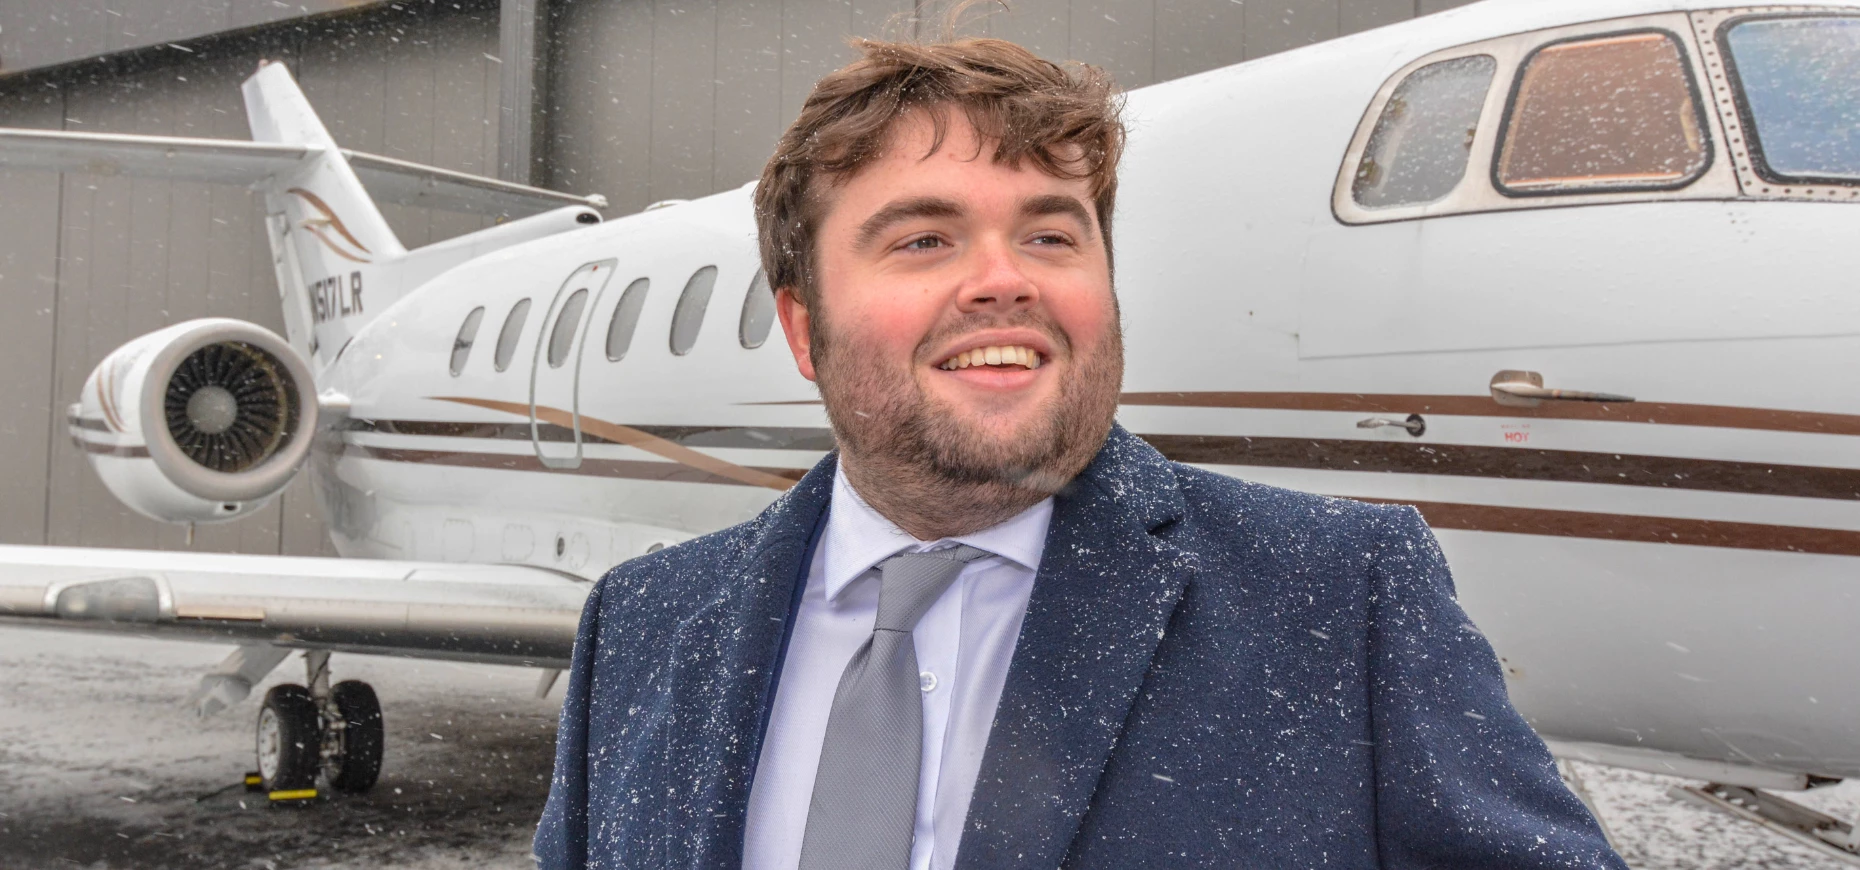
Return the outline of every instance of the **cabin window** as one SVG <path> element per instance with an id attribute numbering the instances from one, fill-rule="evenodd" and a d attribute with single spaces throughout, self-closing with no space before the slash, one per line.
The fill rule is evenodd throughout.
<path id="1" fill-rule="evenodd" d="M 717 271 L 715 266 L 706 266 L 696 271 L 687 282 L 675 307 L 670 334 L 670 344 L 672 352 L 677 355 L 686 355 L 695 344 L 714 287 Z"/>
<path id="2" fill-rule="evenodd" d="M 1396 87 L 1378 118 L 1353 179 L 1352 192 L 1356 202 L 1366 208 L 1389 208 L 1424 204 L 1444 198 L 1456 188 L 1464 176 L 1478 123 L 1497 65 L 1492 56 L 1480 55 L 1435 62 L 1412 72 Z"/>
<path id="3" fill-rule="evenodd" d="M 495 371 L 501 372 L 507 369 L 512 359 L 529 310 L 531 306 L 531 299 L 525 298 L 516 303 L 510 311 L 500 332 L 494 356 Z"/>
<path id="4" fill-rule="evenodd" d="M 468 359 L 470 351 L 485 313 L 485 307 L 479 306 L 468 313 L 456 337 L 450 356 L 450 374 L 455 377 L 460 375 Z"/>
<path id="5" fill-rule="evenodd" d="M 739 324 L 739 341 L 745 349 L 758 348 L 766 342 L 776 318 L 776 311 L 774 297 L 765 274 L 762 270 L 757 270 L 745 297 Z"/>
<path id="6" fill-rule="evenodd" d="M 1537 50 L 1527 59 L 1514 89 L 1494 173 L 1501 192 L 1513 195 L 1682 187 L 1701 175 L 1711 160 L 1704 123 L 1692 78 L 1677 40 L 1663 32 L 1647 31 L 1552 43 Z"/>
<path id="7" fill-rule="evenodd" d="M 582 313 L 587 301 L 588 289 L 582 288 L 574 291 L 564 303 L 559 313 L 552 332 L 547 351 L 547 360 L 550 368 L 559 368 L 564 364 L 573 348 L 574 340 Z"/>
<path id="8" fill-rule="evenodd" d="M 1813 16 L 1745 19 L 1726 27 L 1722 38 L 1736 85 L 1741 94 L 1751 149 L 1760 173 L 1773 182 L 1853 183 L 1860 180 L 1860 16 Z"/>
<path id="9" fill-rule="evenodd" d="M 630 346 L 649 287 L 649 278 L 639 278 L 631 283 L 624 291 L 611 319 L 606 339 L 606 354 L 609 361 L 619 361 L 625 356 Z"/>

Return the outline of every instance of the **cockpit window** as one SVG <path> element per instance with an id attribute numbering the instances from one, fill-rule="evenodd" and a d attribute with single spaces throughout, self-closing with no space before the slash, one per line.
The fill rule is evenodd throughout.
<path id="1" fill-rule="evenodd" d="M 1529 56 L 1514 89 L 1494 173 L 1501 192 L 1516 195 L 1632 189 L 1668 189 L 1688 185 L 1708 168 L 1710 153 L 1696 90 L 1678 42 L 1666 32 L 1646 31 L 1551 43 Z"/>
<path id="2" fill-rule="evenodd" d="M 1737 20 L 1723 31 L 1722 41 L 1745 109 L 1752 150 L 1763 174 L 1774 181 L 1849 183 L 1860 181 L 1860 16 L 1816 16 Z"/>
<path id="3" fill-rule="evenodd" d="M 1429 203 L 1449 195 L 1464 177 L 1475 133 L 1497 64 L 1493 56 L 1479 55 L 1435 62 L 1410 73 L 1396 88 L 1381 112 L 1357 169 L 1352 186 L 1354 201 L 1366 208 L 1389 208 Z"/>
<path id="4" fill-rule="evenodd" d="M 485 313 L 485 307 L 479 306 L 470 311 L 464 321 L 456 337 L 450 356 L 450 374 L 455 377 L 460 376 L 467 360 L 476 335 Z"/>

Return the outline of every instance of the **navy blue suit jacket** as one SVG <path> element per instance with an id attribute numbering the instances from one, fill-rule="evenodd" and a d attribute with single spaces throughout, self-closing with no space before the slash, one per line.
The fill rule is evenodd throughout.
<path id="1" fill-rule="evenodd" d="M 1046 545 L 958 850 L 958 868 L 1131 868 L 1151 865 L 1259 868 L 1623 868 L 1591 818 L 1560 781 L 1544 746 L 1510 705 L 1492 649 L 1455 602 L 1446 564 L 1430 532 L 1412 508 L 1368 505 L 1252 484 L 1170 462 L 1118 427 L 1086 471 L 1057 497 Z M 554 779 L 535 842 L 542 868 L 735 868 L 741 864 L 748 799 L 804 559 L 830 499 L 835 465 L 830 456 L 755 520 L 619 566 L 598 583 L 585 607 L 563 707 Z"/>

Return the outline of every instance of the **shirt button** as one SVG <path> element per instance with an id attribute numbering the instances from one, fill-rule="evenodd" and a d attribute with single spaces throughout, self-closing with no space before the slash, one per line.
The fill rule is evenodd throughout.
<path id="1" fill-rule="evenodd" d="M 920 688 L 922 692 L 927 693 L 932 692 L 937 687 L 938 683 L 936 675 L 931 672 L 925 671 L 920 673 Z"/>

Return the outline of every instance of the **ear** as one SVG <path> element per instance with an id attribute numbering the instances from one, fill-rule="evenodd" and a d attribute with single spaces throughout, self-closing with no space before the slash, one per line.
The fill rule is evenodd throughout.
<path id="1" fill-rule="evenodd" d="M 789 286 L 776 289 L 776 309 L 787 341 L 801 375 L 812 382 L 817 379 L 811 356 L 811 319 L 809 311 Z"/>

